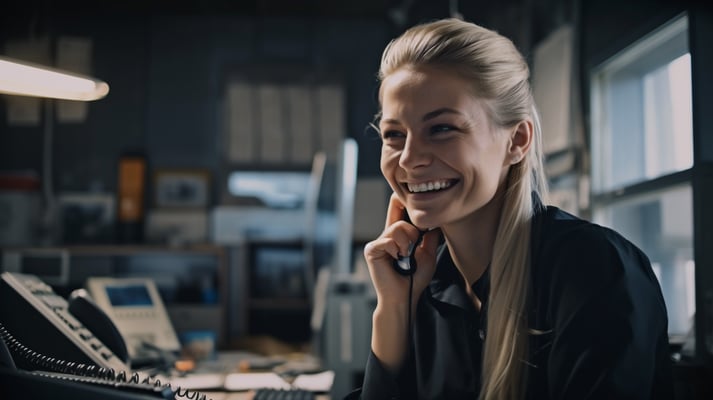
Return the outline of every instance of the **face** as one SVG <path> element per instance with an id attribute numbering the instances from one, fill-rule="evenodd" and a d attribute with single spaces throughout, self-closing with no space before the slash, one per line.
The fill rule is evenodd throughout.
<path id="1" fill-rule="evenodd" d="M 470 218 L 478 218 L 478 214 L 487 211 L 498 190 L 504 183 L 509 164 L 509 135 L 507 130 L 493 126 L 481 101 L 474 96 L 469 82 L 448 71 L 431 68 L 410 69 L 404 67 L 384 79 L 381 88 L 382 115 L 379 126 L 382 139 L 381 170 L 393 190 L 406 207 L 413 223 L 420 228 L 441 227 Z"/>

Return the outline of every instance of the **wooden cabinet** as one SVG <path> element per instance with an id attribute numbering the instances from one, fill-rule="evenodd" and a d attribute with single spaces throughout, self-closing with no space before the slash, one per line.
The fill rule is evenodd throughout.
<path id="1" fill-rule="evenodd" d="M 242 283 L 239 287 L 240 297 L 238 303 L 242 312 L 243 332 L 244 336 L 269 336 L 284 342 L 295 344 L 310 342 L 311 330 L 309 325 L 312 309 L 311 298 L 313 275 L 312 269 L 307 264 L 304 245 L 301 241 L 279 241 L 261 240 L 247 242 L 242 246 L 244 254 L 241 278 Z"/>

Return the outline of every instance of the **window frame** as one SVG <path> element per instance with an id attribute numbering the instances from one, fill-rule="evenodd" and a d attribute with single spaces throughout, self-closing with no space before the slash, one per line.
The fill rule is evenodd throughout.
<path id="1" fill-rule="evenodd" d="M 701 228 L 697 222 L 700 186 L 697 182 L 697 168 L 696 152 L 696 124 L 692 115 L 692 141 L 693 161 L 691 167 L 650 178 L 644 175 L 632 183 L 625 182 L 621 184 L 604 183 L 603 170 L 600 165 L 611 165 L 611 156 L 601 153 L 611 147 L 611 132 L 604 131 L 611 129 L 605 119 L 609 116 L 602 110 L 603 96 L 606 89 L 608 74 L 624 66 L 642 66 L 647 61 L 655 63 L 653 70 L 687 53 L 691 55 L 691 74 L 692 88 L 695 84 L 693 52 L 689 38 L 691 27 L 688 14 L 682 13 L 643 36 L 588 70 L 589 99 L 584 100 L 589 102 L 591 119 L 588 128 L 590 132 L 588 145 L 591 151 L 591 161 L 588 176 L 590 180 L 589 193 L 589 213 L 593 217 L 599 212 L 644 196 L 656 194 L 685 185 L 690 186 L 692 193 L 692 224 L 691 241 L 695 266 L 695 350 L 695 357 L 701 360 L 705 351 L 705 345 L 700 346 L 704 338 L 701 324 L 702 314 L 711 312 L 710 305 L 703 306 L 704 289 L 700 272 L 704 268 L 699 259 L 700 234 Z M 681 52 L 681 39 L 685 40 L 685 50 Z M 662 46 L 662 51 L 651 52 L 657 46 Z M 696 112 L 695 104 L 692 104 L 692 114 Z M 639 72 L 642 77 L 646 68 L 642 68 Z M 696 102 L 693 92 L 691 102 Z M 713 349 L 708 348 L 708 352 L 713 354 Z M 645 152 L 645 145 L 640 149 Z"/>

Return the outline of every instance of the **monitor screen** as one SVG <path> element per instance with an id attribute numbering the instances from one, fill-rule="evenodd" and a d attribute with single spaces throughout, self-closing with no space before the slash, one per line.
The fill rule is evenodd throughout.
<path id="1" fill-rule="evenodd" d="M 152 306 L 153 305 L 151 297 L 146 286 L 141 284 L 133 284 L 131 285 L 114 285 L 106 286 L 106 292 L 112 306 L 119 307 Z"/>
<path id="2" fill-rule="evenodd" d="M 267 206 L 274 208 L 298 208 L 303 206 L 309 185 L 310 171 L 233 171 L 228 178 L 228 188 L 230 195 L 238 197 L 251 197 L 257 199 Z"/>

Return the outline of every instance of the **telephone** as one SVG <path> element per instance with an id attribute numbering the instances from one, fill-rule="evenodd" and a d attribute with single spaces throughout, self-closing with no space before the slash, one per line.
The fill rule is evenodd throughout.
<path id="1" fill-rule="evenodd" d="M 394 260 L 394 268 L 398 273 L 406 276 L 414 274 L 416 272 L 417 266 L 415 255 L 415 251 L 416 249 L 423 239 L 423 237 L 427 231 L 419 231 L 419 235 L 417 241 L 410 244 L 408 250 L 408 254 L 404 256 L 398 258 Z"/>
<path id="2" fill-rule="evenodd" d="M 409 244 L 407 255 L 398 258 L 394 260 L 393 265 L 394 269 L 400 274 L 406 276 L 412 275 L 416 272 L 417 266 L 415 255 L 415 251 L 420 244 L 428 230 L 422 230 L 419 228 L 419 234 L 418 239 L 414 242 Z M 406 222 L 411 223 L 411 221 L 406 209 L 404 207 L 403 218 Z"/>
<path id="3" fill-rule="evenodd" d="M 92 277 L 87 280 L 86 288 L 96 303 L 111 319 L 126 342 L 129 356 L 134 364 L 150 363 L 163 354 L 170 352 L 178 353 L 180 349 L 180 343 L 175 332 L 154 281 L 147 278 L 126 278 Z"/>
<path id="4" fill-rule="evenodd" d="M 194 399 L 205 399 L 205 395 L 172 387 L 148 376 L 145 372 L 132 372 L 126 362 L 127 354 L 117 355 L 112 349 L 122 350 L 121 336 L 103 311 L 87 298 L 79 296 L 71 299 L 71 303 L 54 293 L 51 287 L 33 275 L 8 272 L 3 272 L 0 277 L 0 399 L 42 399 L 52 397 L 78 399 L 128 399 L 133 400 L 162 398 L 169 399 L 184 397 Z M 97 327 L 104 325 L 100 330 L 92 331 L 84 321 Z"/>

